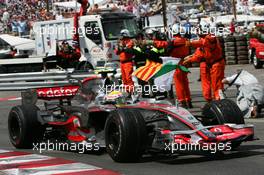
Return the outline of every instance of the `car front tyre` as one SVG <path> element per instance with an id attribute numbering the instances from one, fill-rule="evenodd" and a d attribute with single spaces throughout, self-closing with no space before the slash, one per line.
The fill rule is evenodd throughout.
<path id="1" fill-rule="evenodd" d="M 118 109 L 110 114 L 106 122 L 105 127 L 105 135 L 106 149 L 108 153 L 114 161 L 119 162 L 138 162 L 144 152 L 146 143 L 145 145 L 147 135 L 145 122 L 142 116 L 138 111 L 131 109 Z"/>

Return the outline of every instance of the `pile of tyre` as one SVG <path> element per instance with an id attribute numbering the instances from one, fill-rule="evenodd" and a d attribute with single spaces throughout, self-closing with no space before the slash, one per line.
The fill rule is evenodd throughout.
<path id="1" fill-rule="evenodd" d="M 247 64 L 249 63 L 248 54 L 248 45 L 247 38 L 244 36 L 228 36 L 224 38 L 224 55 L 226 60 L 226 64 L 230 65 L 239 64 Z"/>
<path id="2" fill-rule="evenodd" d="M 246 37 L 244 36 L 236 36 L 235 38 L 236 42 L 236 46 L 237 62 L 239 64 L 249 64 L 248 47 L 248 42 Z"/>

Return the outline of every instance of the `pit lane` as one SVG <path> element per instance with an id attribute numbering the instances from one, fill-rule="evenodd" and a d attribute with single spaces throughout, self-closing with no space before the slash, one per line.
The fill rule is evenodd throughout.
<path id="1" fill-rule="evenodd" d="M 113 162 L 111 158 L 105 153 L 101 155 L 89 154 L 79 154 L 70 152 L 54 151 L 47 151 L 42 154 L 45 155 L 63 158 L 77 161 L 120 172 L 122 174 L 151 174 L 155 175 L 166 174 L 204 174 L 202 175 L 211 174 L 246 174 L 257 174 L 255 175 L 263 174 L 264 170 L 263 164 L 264 160 L 264 118 L 258 119 L 247 119 L 246 122 L 254 124 L 256 135 L 260 140 L 252 142 L 243 143 L 238 152 L 226 153 L 225 155 L 218 158 L 207 157 L 199 155 L 188 155 L 170 158 L 158 157 L 146 157 L 139 163 L 122 164 Z M 0 92 L 0 98 L 5 98 L 8 100 L 0 101 L 0 149 L 14 150 L 14 149 L 9 142 L 7 127 L 7 117 L 11 107 L 20 104 L 19 100 L 13 99 L 8 97 L 20 97 L 20 92 Z M 194 114 L 199 114 L 200 108 L 204 103 L 201 93 L 200 82 L 197 82 L 199 69 L 193 68 L 189 77 L 194 106 L 195 108 L 191 110 Z M 237 68 L 242 68 L 254 74 L 263 86 L 264 84 L 264 75 L 263 73 L 264 69 L 255 70 L 252 65 L 237 65 L 235 66 L 227 66 L 226 71 L 226 75 L 230 75 L 235 72 Z M 230 98 L 235 98 L 235 89 L 231 88 L 227 94 Z M 38 153 L 31 150 L 21 150 L 24 151 Z"/>

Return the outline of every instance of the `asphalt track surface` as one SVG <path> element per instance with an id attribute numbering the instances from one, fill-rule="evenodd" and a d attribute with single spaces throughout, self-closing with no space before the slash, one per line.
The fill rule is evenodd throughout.
<path id="1" fill-rule="evenodd" d="M 255 125 L 255 134 L 260 140 L 244 143 L 243 144 L 238 151 L 230 152 L 218 157 L 199 155 L 189 155 L 174 157 L 145 157 L 140 163 L 116 163 L 105 153 L 100 155 L 92 154 L 80 154 L 71 152 L 55 151 L 45 151 L 40 155 L 44 155 L 71 160 L 115 171 L 122 174 L 141 175 L 159 175 L 163 174 L 165 175 L 172 174 L 187 175 L 191 174 L 214 175 L 231 175 L 235 174 L 244 175 L 260 175 L 264 174 L 264 121 L 263 117 L 258 119 L 247 119 L 246 122 Z M 15 99 L 21 95 L 17 92 L 0 92 L 0 150 L 12 150 L 28 152 L 36 154 L 41 154 L 36 151 L 28 150 L 16 150 L 9 142 L 7 127 L 7 117 L 11 107 L 20 104 L 20 100 Z M 191 111 L 197 114 L 204 103 L 201 93 L 200 83 L 196 81 L 198 79 L 199 71 L 197 68 L 193 68 L 189 77 L 193 100 L 195 108 Z M 226 75 L 230 75 L 235 72 L 235 69 L 242 68 L 255 74 L 261 83 L 264 85 L 264 69 L 255 70 L 252 65 L 238 65 L 234 66 L 228 66 L 226 70 Z M 234 98 L 235 90 L 231 89 L 228 94 L 229 98 Z M 0 169 L 0 174 L 4 174 L 3 173 Z"/>

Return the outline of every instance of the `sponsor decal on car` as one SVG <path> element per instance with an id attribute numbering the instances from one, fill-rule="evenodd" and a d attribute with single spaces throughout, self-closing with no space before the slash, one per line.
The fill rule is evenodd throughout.
<path id="1" fill-rule="evenodd" d="M 80 87 L 56 87 L 54 88 L 42 88 L 37 90 L 38 97 L 47 98 L 59 97 L 63 97 L 65 96 L 67 97 L 74 96 L 77 92 L 79 88 Z"/>

